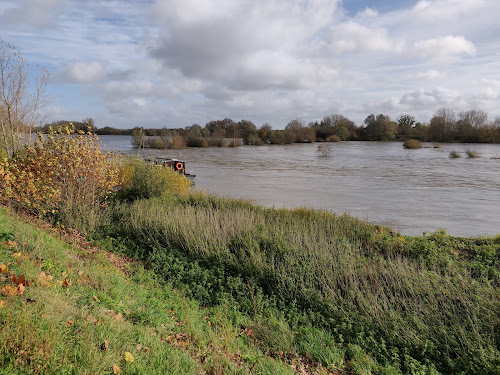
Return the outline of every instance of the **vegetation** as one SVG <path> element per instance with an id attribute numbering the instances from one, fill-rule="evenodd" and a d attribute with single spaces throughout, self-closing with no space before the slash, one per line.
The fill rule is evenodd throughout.
<path id="1" fill-rule="evenodd" d="M 186 147 L 232 147 L 244 144 L 249 145 L 306 143 L 319 142 L 337 142 L 351 140 L 374 141 L 393 141 L 434 142 L 434 147 L 439 147 L 439 142 L 494 143 L 500 143 L 500 118 L 488 123 L 486 113 L 479 110 L 470 110 L 458 113 L 446 108 L 441 108 L 435 114 L 429 124 L 418 123 L 413 115 L 403 114 L 394 122 L 388 115 L 380 114 L 376 116 L 370 113 L 361 126 L 356 126 L 353 121 L 341 115 L 326 116 L 320 121 L 312 122 L 306 125 L 304 121 L 296 119 L 289 122 L 283 130 L 274 130 L 267 122 L 258 129 L 251 121 L 245 120 L 238 122 L 229 119 L 210 121 L 203 127 L 197 124 L 177 129 L 145 129 L 141 127 L 125 130 L 108 127 L 96 130 L 96 134 L 124 134 L 133 136 L 132 144 L 137 148 L 178 149 Z M 83 129 L 87 129 L 88 119 L 80 123 Z M 49 125 L 40 130 L 44 131 Z"/>
<path id="2" fill-rule="evenodd" d="M 461 158 L 461 157 L 460 153 L 454 150 L 453 150 L 449 153 L 449 157 L 452 158 Z"/>
<path id="3" fill-rule="evenodd" d="M 343 215 L 308 209 L 266 209 L 245 201 L 222 198 L 199 192 L 188 192 L 189 184 L 182 175 L 132 159 L 122 165 L 115 181 L 120 185 L 92 205 L 69 199 L 68 204 L 81 206 L 81 216 L 94 218 L 86 221 L 68 220 L 71 215 L 52 215 L 52 211 L 33 210 L 31 202 L 5 194 L 5 202 L 18 210 L 31 212 L 88 235 L 89 239 L 109 251 L 134 259 L 139 273 L 131 273 L 146 285 L 139 286 L 106 269 L 97 252 L 62 254 L 39 233 L 26 240 L 21 234 L 23 225 L 1 230 L 0 267 L 8 276 L 2 282 L 4 310 L 0 308 L 2 364 L 10 372 L 65 372 L 88 368 L 110 372 L 114 365 L 135 372 L 199 373 L 201 369 L 214 373 L 284 373 L 296 371 L 372 374 L 490 374 L 500 372 L 499 332 L 500 238 L 454 238 L 441 231 L 429 236 L 411 237 Z M 37 158 L 47 161 L 67 154 L 86 161 L 80 136 L 59 135 L 52 141 L 38 144 Z M 2 174 L 13 173 L 37 180 L 32 168 L 45 168 L 47 162 L 19 163 L 17 158 L 4 161 Z M 38 190 L 43 202 L 50 202 L 60 185 Z M 54 176 L 59 176 L 66 164 L 53 162 Z M 78 174 L 70 174 L 66 180 L 70 186 L 78 182 Z M 0 189 L 11 189 L 8 178 L 2 178 Z M 97 182 L 105 171 L 95 170 Z M 86 163 L 73 160 L 84 171 Z"/>
<path id="4" fill-rule="evenodd" d="M 403 143 L 403 147 L 407 149 L 420 149 L 422 146 L 421 142 L 417 140 L 413 139 L 409 139 L 411 140 L 407 140 Z"/>
<path id="5" fill-rule="evenodd" d="M 480 156 L 478 152 L 474 150 L 470 149 L 466 149 L 466 153 L 469 158 L 479 158 Z"/>
<path id="6" fill-rule="evenodd" d="M 38 122 L 40 109 L 46 104 L 47 96 L 46 89 L 49 77 L 48 73 L 43 67 L 33 70 L 30 65 L 23 57 L 19 50 L 0 39 L 0 150 L 8 156 L 13 156 L 22 148 L 23 140 L 23 135 L 30 135 L 36 122 Z"/>

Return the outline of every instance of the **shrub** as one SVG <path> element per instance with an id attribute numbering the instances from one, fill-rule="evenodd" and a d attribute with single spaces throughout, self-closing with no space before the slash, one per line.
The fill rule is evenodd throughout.
<path id="1" fill-rule="evenodd" d="M 478 152 L 474 150 L 470 149 L 466 149 L 466 153 L 469 158 L 479 158 L 480 156 Z"/>
<path id="2" fill-rule="evenodd" d="M 243 144 L 241 139 L 239 138 L 234 138 L 236 139 L 231 139 L 228 144 L 229 147 L 238 147 L 242 145 Z"/>
<path id="3" fill-rule="evenodd" d="M 433 148 L 441 148 L 441 144 L 439 142 L 435 142 L 433 146 Z"/>
<path id="4" fill-rule="evenodd" d="M 449 157 L 452 158 L 461 158 L 461 157 L 460 153 L 454 150 L 453 150 L 449 153 Z"/>
<path id="5" fill-rule="evenodd" d="M 337 135 L 332 135 L 326 138 L 328 139 L 325 139 L 329 142 L 340 142 L 341 140 L 341 138 Z"/>
<path id="6" fill-rule="evenodd" d="M 97 213 L 99 207 L 105 204 L 112 192 L 113 187 L 119 184 L 119 173 L 117 155 L 113 153 L 100 150 L 100 145 L 97 135 L 80 133 L 74 135 L 73 127 L 60 127 L 56 133 L 51 129 L 46 139 L 41 135 L 32 147 L 27 145 L 19 155 L 9 161 L 5 161 L 0 169 L 4 197 L 21 209 L 36 214 L 40 214 L 64 219 L 66 223 L 70 225 L 77 221 L 84 221 L 87 225 Z"/>
<path id="7" fill-rule="evenodd" d="M 317 151 L 318 156 L 325 157 L 329 156 L 331 152 L 331 145 L 327 143 L 322 143 L 318 145 L 317 148 L 316 153 Z"/>
<path id="8" fill-rule="evenodd" d="M 419 149 L 422 147 L 421 142 L 415 139 L 408 139 L 410 140 L 406 140 L 403 144 L 403 147 L 406 149 Z"/>
<path id="9" fill-rule="evenodd" d="M 159 197 L 172 193 L 185 194 L 190 190 L 191 182 L 187 178 L 170 168 L 148 163 L 141 159 L 136 158 L 127 160 L 122 166 L 120 172 L 122 184 L 119 194 L 120 198 L 133 199 Z"/>
<path id="10" fill-rule="evenodd" d="M 201 137 L 189 137 L 187 140 L 186 145 L 189 147 L 200 147 L 205 148 L 209 146 L 207 141 L 203 138 Z"/>
<path id="11" fill-rule="evenodd" d="M 149 148 L 158 149 L 164 149 L 168 147 L 169 145 L 168 143 L 164 142 L 164 139 L 160 137 L 156 136 L 154 137 L 149 137 L 147 140 L 147 145 Z"/>
<path id="12" fill-rule="evenodd" d="M 172 138 L 172 142 L 170 146 L 171 149 L 182 149 L 186 148 L 186 143 L 183 137 L 179 136 L 176 136 Z"/>

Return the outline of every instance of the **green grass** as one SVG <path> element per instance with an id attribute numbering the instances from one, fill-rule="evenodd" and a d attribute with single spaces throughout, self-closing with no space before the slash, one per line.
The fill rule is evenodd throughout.
<path id="1" fill-rule="evenodd" d="M 52 234 L 35 228 L 0 207 L 0 263 L 7 265 L 9 271 L 1 276 L 0 288 L 10 285 L 10 275 L 23 275 L 32 282 L 21 295 L 1 296 L 4 305 L 0 310 L 0 374 L 61 374 L 66 373 L 89 374 L 111 374 L 115 364 L 126 374 L 198 374 L 204 372 L 216 374 L 229 373 L 292 374 L 290 366 L 294 362 L 270 358 L 256 345 L 248 334 L 242 332 L 241 325 L 253 323 L 242 318 L 230 315 L 224 306 L 204 308 L 181 292 L 158 282 L 155 275 L 136 262 L 125 262 L 120 258 L 95 248 L 81 249 L 67 245 Z M 54 278 L 46 285 L 41 285 L 39 278 L 42 271 Z M 125 360 L 125 352 L 131 352 L 134 358 L 132 363 Z M 118 270 L 114 262 L 122 265 L 127 275 Z M 64 286 L 65 278 L 70 286 Z"/>
<path id="2" fill-rule="evenodd" d="M 207 306 L 228 306 L 230 313 L 252 318 L 261 349 L 269 354 L 294 353 L 314 358 L 328 367 L 335 357 L 334 368 L 342 366 L 358 373 L 494 373 L 500 371 L 498 343 L 499 315 L 499 266 L 500 238 L 480 239 L 453 238 L 442 232 L 423 237 L 402 236 L 384 227 L 373 226 L 345 215 L 337 216 L 325 212 L 305 209 L 289 210 L 264 209 L 244 201 L 230 200 L 197 193 L 189 196 L 137 201 L 131 204 L 119 204 L 111 210 L 103 232 L 93 234 L 107 247 L 147 261 L 151 268 L 167 282 L 185 291 L 188 296 Z M 303 332 L 316 329 L 319 336 L 328 338 L 324 344 L 311 346 L 325 348 L 318 354 L 305 343 L 312 338 Z"/>
<path id="3" fill-rule="evenodd" d="M 266 209 L 246 201 L 228 199 L 196 192 L 186 195 L 166 194 L 153 198 L 122 201 L 117 200 L 100 213 L 100 221 L 89 237 L 107 251 L 72 247 L 2 211 L 0 215 L 0 262 L 8 265 L 10 274 L 25 275 L 27 280 L 38 280 L 41 271 L 54 277 L 48 287 L 34 281 L 21 296 L 2 297 L 5 307 L 0 310 L 0 367 L 7 373 L 110 373 L 114 363 L 127 373 L 235 373 L 284 374 L 296 371 L 368 374 L 500 374 L 499 334 L 500 330 L 500 238 L 455 238 L 442 231 L 419 237 L 403 236 L 385 227 L 372 225 L 345 215 L 339 216 L 323 211 L 304 209 Z M 135 358 L 133 364 L 125 361 L 124 352 L 131 352 Z M 110 342 L 107 350 L 101 350 L 105 340 Z M 123 264 L 126 276 L 116 269 Z M 63 288 L 65 278 L 72 285 Z"/>

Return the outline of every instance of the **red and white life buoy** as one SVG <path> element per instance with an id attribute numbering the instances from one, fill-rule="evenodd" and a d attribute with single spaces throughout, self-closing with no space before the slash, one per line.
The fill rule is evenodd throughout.
<path id="1" fill-rule="evenodd" d="M 176 170 L 178 170 L 179 171 L 183 169 L 183 164 L 182 162 L 178 162 L 178 164 L 177 162 L 175 166 Z"/>

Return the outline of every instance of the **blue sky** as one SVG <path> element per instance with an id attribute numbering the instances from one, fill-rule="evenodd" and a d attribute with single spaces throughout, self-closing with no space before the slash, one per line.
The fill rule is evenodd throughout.
<path id="1" fill-rule="evenodd" d="M 46 122 L 63 119 L 74 121 L 93 116 L 97 126 L 132 127 L 182 127 L 197 123 L 202 125 L 213 119 L 251 120 L 258 126 L 267 121 L 275 128 L 283 128 L 288 121 L 297 118 L 310 122 L 332 114 L 343 114 L 359 124 L 371 113 L 385 113 L 395 119 L 403 113 L 413 114 L 421 121 L 428 121 L 440 107 L 451 108 L 457 112 L 479 108 L 487 112 L 492 120 L 500 116 L 500 27 L 496 17 L 500 12 L 500 0 L 404 0 L 400 1 L 274 0 L 2 0 L 0 4 L 0 38 L 18 48 L 30 62 L 46 66 L 51 74 L 51 102 L 44 110 Z"/>

